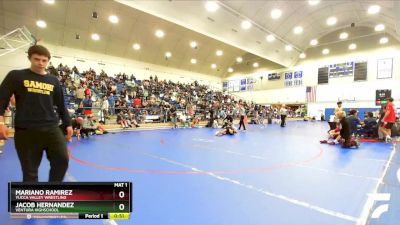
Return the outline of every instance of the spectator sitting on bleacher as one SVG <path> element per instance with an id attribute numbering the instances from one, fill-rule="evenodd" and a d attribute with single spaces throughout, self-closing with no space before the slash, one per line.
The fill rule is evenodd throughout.
<path id="1" fill-rule="evenodd" d="M 124 111 L 125 120 L 129 127 L 132 128 L 132 124 L 136 126 L 134 127 L 139 127 L 139 126 L 135 118 L 134 119 L 134 115 L 129 111 L 131 110 L 126 110 L 128 111 Z"/>
<path id="2" fill-rule="evenodd" d="M 192 122 L 191 125 L 192 128 L 199 127 L 200 126 L 199 122 L 200 124 L 200 118 L 197 116 L 193 116 Z"/>
<path id="3" fill-rule="evenodd" d="M 130 127 L 132 126 L 129 126 L 125 118 L 126 118 L 125 115 L 125 113 L 121 110 L 117 115 L 117 123 L 121 125 L 122 128 L 125 129 Z"/>
<path id="4" fill-rule="evenodd" d="M 114 104 L 115 110 L 115 114 L 117 114 L 117 115 L 122 111 L 121 108 L 121 103 L 120 99 L 117 99 L 115 102 L 115 106 Z"/>

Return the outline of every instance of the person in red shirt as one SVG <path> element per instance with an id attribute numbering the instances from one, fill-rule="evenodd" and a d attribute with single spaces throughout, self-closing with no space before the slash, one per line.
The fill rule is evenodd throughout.
<path id="1" fill-rule="evenodd" d="M 85 85 L 83 86 L 85 90 L 84 91 L 85 96 L 87 96 L 91 97 L 91 90 L 86 86 L 88 85 Z"/>
<path id="2" fill-rule="evenodd" d="M 135 98 L 133 102 L 133 107 L 140 107 L 141 105 L 141 100 L 139 98 Z"/>
<path id="3" fill-rule="evenodd" d="M 385 141 L 387 142 L 391 141 L 391 129 L 394 124 L 396 120 L 396 115 L 395 108 L 393 102 L 393 98 L 389 97 L 391 98 L 388 98 L 388 102 L 386 106 L 386 112 L 382 120 L 383 122 L 381 127 L 380 128 L 381 132 L 386 136 Z"/>

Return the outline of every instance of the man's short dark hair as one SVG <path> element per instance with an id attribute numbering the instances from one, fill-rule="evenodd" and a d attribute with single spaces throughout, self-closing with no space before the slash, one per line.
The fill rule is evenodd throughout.
<path id="1" fill-rule="evenodd" d="M 337 104 L 337 105 L 342 104 L 342 101 L 338 101 Z"/>
<path id="2" fill-rule="evenodd" d="M 357 110 L 355 109 L 351 109 L 353 110 L 350 110 L 349 114 L 351 115 L 355 115 L 357 112 Z"/>
<path id="3" fill-rule="evenodd" d="M 387 99 L 389 102 L 393 102 L 395 100 L 391 97 L 390 97 Z"/>
<path id="4" fill-rule="evenodd" d="M 371 112 L 367 112 L 368 117 L 372 118 L 373 117 L 373 113 Z"/>
<path id="5" fill-rule="evenodd" d="M 34 45 L 32 46 L 28 49 L 28 56 L 30 59 L 32 55 L 35 54 L 43 56 L 46 56 L 50 61 L 51 57 L 49 50 L 45 47 L 41 45 Z"/>

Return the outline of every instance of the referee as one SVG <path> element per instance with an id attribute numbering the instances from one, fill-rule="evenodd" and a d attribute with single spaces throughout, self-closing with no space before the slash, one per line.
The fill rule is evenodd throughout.
<path id="1" fill-rule="evenodd" d="M 31 64 L 30 68 L 26 69 L 10 71 L 5 78 L 0 86 L 0 139 L 4 140 L 7 139 L 7 128 L 4 122 L 4 114 L 11 97 L 14 93 L 16 100 L 15 131 L 15 145 L 22 169 L 23 175 L 23 182 L 38 182 L 38 169 L 42 159 L 43 151 L 45 151 L 51 167 L 49 177 L 49 182 L 61 182 L 63 179 L 67 170 L 69 160 L 65 136 L 58 126 L 61 119 L 64 126 L 67 130 L 67 140 L 71 142 L 71 137 L 73 132 L 69 115 L 64 103 L 64 98 L 61 86 L 57 78 L 47 73 L 46 68 L 51 57 L 49 51 L 45 47 L 38 45 L 34 45 L 28 49 L 28 58 Z"/>

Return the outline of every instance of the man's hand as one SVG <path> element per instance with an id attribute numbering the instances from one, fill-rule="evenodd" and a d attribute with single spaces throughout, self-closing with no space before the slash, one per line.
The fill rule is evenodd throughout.
<path id="1" fill-rule="evenodd" d="M 73 130 L 72 126 L 69 126 L 65 129 L 67 130 L 67 134 L 66 137 L 67 141 L 71 142 L 72 140 Z"/>
<path id="2" fill-rule="evenodd" d="M 8 129 L 6 125 L 5 124 L 1 124 L 0 127 L 0 140 L 4 140 L 8 139 Z"/>

